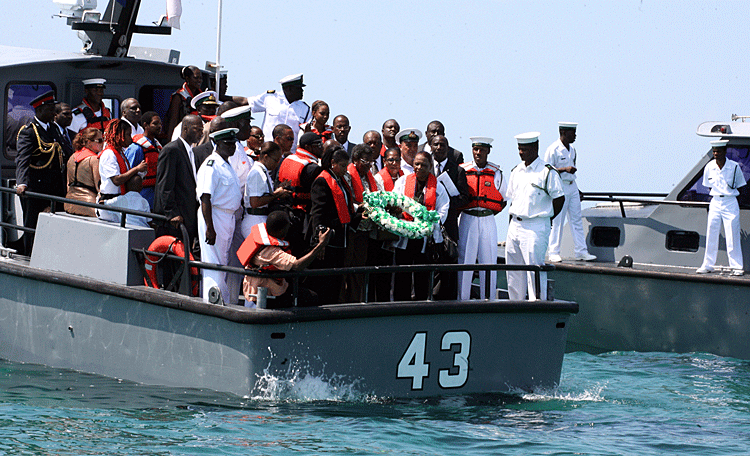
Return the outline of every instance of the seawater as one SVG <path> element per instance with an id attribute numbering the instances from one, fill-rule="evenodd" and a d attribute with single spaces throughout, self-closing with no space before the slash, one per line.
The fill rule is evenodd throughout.
<path id="1" fill-rule="evenodd" d="M 598 355 L 578 353 L 566 354 L 560 386 L 554 390 L 512 395 L 461 396 L 420 400 L 395 400 L 359 394 L 355 385 L 344 385 L 314 377 L 285 379 L 263 378 L 263 392 L 257 397 L 245 398 L 208 391 L 149 386 L 65 370 L 0 361 L 0 454 L 57 455 L 236 455 L 337 454 L 362 455 L 633 454 L 696 454 L 705 455 L 750 454 L 750 362 L 704 354 L 682 354 L 616 352 Z"/>

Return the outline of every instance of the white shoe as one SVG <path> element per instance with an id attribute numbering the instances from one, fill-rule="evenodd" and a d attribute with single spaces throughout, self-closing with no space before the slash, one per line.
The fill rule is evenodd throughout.
<path id="1" fill-rule="evenodd" d="M 596 256 L 589 253 L 585 253 L 587 254 L 580 255 L 576 255 L 576 260 L 581 261 L 593 261 L 597 259 L 597 257 Z"/>
<path id="2" fill-rule="evenodd" d="M 562 262 L 562 259 L 560 255 L 549 255 L 548 260 L 551 263 L 558 263 Z"/>
<path id="3" fill-rule="evenodd" d="M 696 270 L 696 273 L 699 274 L 705 274 L 710 273 L 714 271 L 714 268 L 701 266 L 700 268 Z"/>
<path id="4" fill-rule="evenodd" d="M 733 276 L 743 276 L 744 274 L 744 270 L 740 269 L 736 269 L 731 272 L 732 277 Z"/>

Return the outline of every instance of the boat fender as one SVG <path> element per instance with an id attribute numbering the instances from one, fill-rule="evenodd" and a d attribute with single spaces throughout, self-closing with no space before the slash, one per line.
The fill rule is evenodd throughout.
<path id="1" fill-rule="evenodd" d="M 177 256 L 184 257 L 185 252 L 183 243 L 173 236 L 161 236 L 153 241 L 147 250 L 151 252 L 156 252 L 162 254 L 169 253 Z M 164 288 L 159 285 L 158 278 L 158 263 L 167 257 L 160 255 L 150 254 L 146 253 L 144 265 L 146 271 L 147 277 L 144 277 L 144 282 L 146 286 L 156 288 Z M 200 277 L 197 267 L 190 267 L 191 283 L 191 292 L 193 296 L 199 296 Z M 189 255 L 190 262 L 195 260 L 191 252 Z"/>
<path id="2" fill-rule="evenodd" d="M 623 267 L 632 268 L 633 264 L 633 259 L 630 255 L 626 255 L 624 256 L 623 256 L 618 264 L 618 267 Z"/>

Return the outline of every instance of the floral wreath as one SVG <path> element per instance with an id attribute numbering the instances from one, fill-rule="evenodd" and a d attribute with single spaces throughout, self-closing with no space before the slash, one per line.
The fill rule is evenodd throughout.
<path id="1" fill-rule="evenodd" d="M 425 206 L 406 196 L 398 193 L 385 191 L 370 192 L 363 196 L 369 219 L 385 230 L 397 235 L 413 239 L 423 238 L 432 233 L 434 224 L 440 220 L 440 216 L 437 211 L 428 210 Z M 402 212 L 407 213 L 413 217 L 413 221 L 399 219 L 388 212 L 387 208 L 395 208 Z"/>

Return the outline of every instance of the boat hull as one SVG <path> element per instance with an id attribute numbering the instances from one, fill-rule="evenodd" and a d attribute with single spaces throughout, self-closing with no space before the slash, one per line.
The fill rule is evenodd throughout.
<path id="1" fill-rule="evenodd" d="M 551 388 L 559 382 L 569 318 L 578 309 L 575 303 L 452 302 L 361 304 L 285 310 L 264 310 L 216 306 L 164 291 L 116 284 L 31 267 L 11 261 L 0 261 L 0 357 L 13 361 L 35 363 L 87 372 L 149 384 L 209 389 L 247 396 L 261 394 L 269 379 L 297 379 L 310 375 L 380 397 L 410 397 L 497 392 Z"/>

